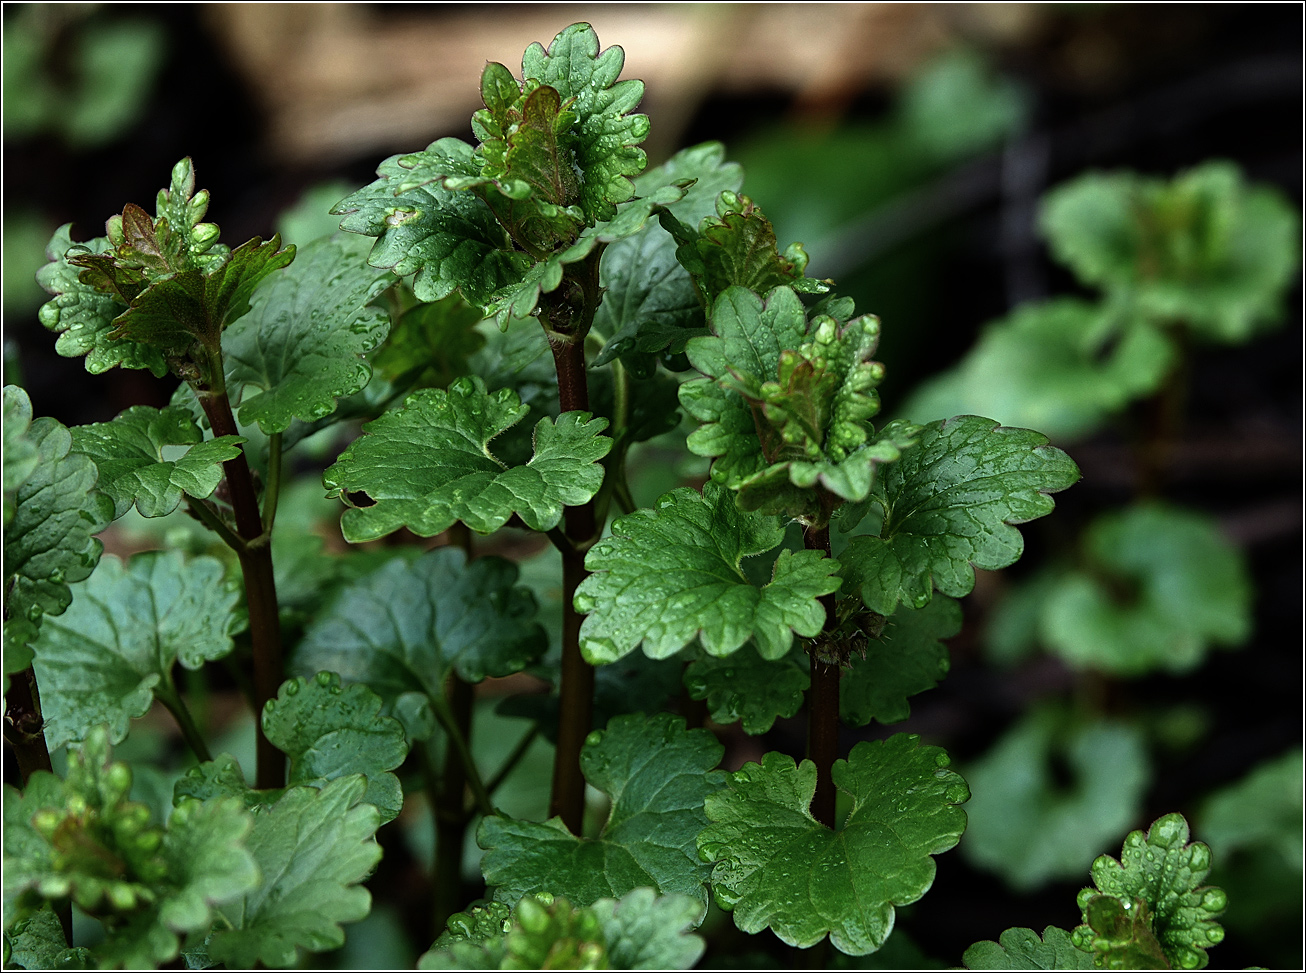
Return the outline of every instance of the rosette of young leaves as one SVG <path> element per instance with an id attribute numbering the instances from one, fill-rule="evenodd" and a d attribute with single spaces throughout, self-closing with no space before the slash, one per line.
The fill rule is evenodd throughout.
<path id="1" fill-rule="evenodd" d="M 1139 815 L 1149 776 L 1146 744 L 1138 729 L 1115 721 L 1078 722 L 1067 712 L 1049 707 L 1035 710 L 1008 730 L 986 754 L 965 770 L 974 796 L 968 808 L 969 828 L 961 853 L 973 864 L 1001 875 L 1015 890 L 1030 891 L 1052 880 L 1070 879 L 1082 874 L 1083 864 L 1100 848 L 1117 839 Z M 1057 782 L 1058 766 L 1069 780 Z"/>
<path id="2" fill-rule="evenodd" d="M 867 608 L 884 616 L 892 615 L 899 600 L 918 609 L 928 603 L 934 590 L 957 598 L 968 594 L 974 586 L 974 568 L 998 569 L 1016 562 L 1023 550 L 1023 537 L 1014 526 L 1049 514 L 1055 505 L 1049 494 L 1069 487 L 1081 477 L 1076 464 L 1062 451 L 1049 445 L 1046 437 L 1030 430 L 998 426 L 992 419 L 963 416 L 924 425 L 916 440 L 878 481 L 873 498 L 885 511 L 879 534 L 854 536 L 841 557 L 846 591 L 859 591 Z"/>
<path id="3" fill-rule="evenodd" d="M 1086 436 L 1134 399 L 1154 393 L 1169 373 L 1175 357 L 1175 345 L 1162 329 L 1119 305 L 1065 298 L 1019 306 L 1009 317 L 989 324 L 975 347 L 957 367 L 923 385 L 908 401 L 901 412 L 924 420 L 970 413 L 992 417 L 1006 425 L 1037 429 L 1057 441 Z"/>
<path id="4" fill-rule="evenodd" d="M 28 436 L 32 420 L 32 407 L 26 392 L 18 386 L 4 386 L 3 394 L 3 522 L 6 529 L 14 517 L 17 489 L 36 469 L 40 462 L 39 448 Z"/>
<path id="5" fill-rule="evenodd" d="M 1061 574 L 1042 602 L 1040 632 L 1047 645 L 1071 664 L 1132 677 L 1158 668 L 1178 674 L 1198 666 L 1210 646 L 1238 647 L 1248 638 L 1251 628 L 1251 583 L 1241 553 L 1221 536 L 1215 523 L 1201 514 L 1148 503 L 1103 516 L 1090 525 L 1084 537 L 1084 567 Z"/>
<path id="6" fill-rule="evenodd" d="M 512 904 L 523 896 L 551 890 L 577 904 L 589 905 L 604 897 L 619 897 L 638 887 L 650 887 L 663 894 L 676 893 L 692 897 L 698 905 L 697 920 L 707 909 L 706 881 L 709 870 L 695 852 L 695 838 L 707 823 L 702 802 L 723 785 L 725 774 L 714 770 L 724 750 L 707 730 L 685 730 L 684 721 L 666 712 L 645 718 L 642 714 L 613 717 L 605 730 L 591 732 L 580 755 L 581 768 L 589 783 L 611 797 L 612 805 L 607 822 L 597 839 L 573 836 L 557 817 L 541 824 L 492 816 L 481 821 L 476 840 L 487 851 L 481 863 L 487 884 L 495 887 L 494 899 Z"/>
<path id="7" fill-rule="evenodd" d="M 1189 843 L 1189 827 L 1181 814 L 1167 814 L 1153 823 L 1146 834 L 1136 830 L 1126 837 L 1119 862 L 1106 854 L 1094 861 L 1091 874 L 1096 888 L 1084 888 L 1077 897 L 1085 921 L 1072 934 L 1077 947 L 1094 951 L 1099 965 L 1117 968 L 1149 956 L 1159 968 L 1200 969 L 1210 961 L 1205 951 L 1223 940 L 1224 930 L 1215 920 L 1227 906 L 1227 895 L 1218 888 L 1201 885 L 1211 869 L 1210 849 L 1200 842 Z"/>
<path id="8" fill-rule="evenodd" d="M 419 961 L 418 969 L 604 968 L 619 969 L 690 969 L 704 951 L 703 940 L 690 932 L 697 922 L 702 908 L 694 899 L 680 895 L 659 896 L 650 888 L 638 888 L 617 899 L 603 898 L 586 907 L 574 907 L 566 900 L 546 893 L 524 896 L 511 911 L 503 903 L 493 902 L 451 917 L 447 929 Z"/>
<path id="9" fill-rule="evenodd" d="M 713 457 L 712 478 L 738 492 L 740 506 L 824 525 L 832 509 L 847 500 L 860 501 L 869 494 L 877 465 L 897 459 L 902 445 L 910 441 L 910 429 L 895 427 L 875 443 L 870 418 L 880 410 L 875 387 L 883 376 L 882 365 L 869 359 L 878 341 L 879 321 L 868 315 L 844 321 L 818 313 L 809 324 L 804 307 L 791 287 L 777 287 L 764 299 L 746 288 L 733 286 L 716 300 L 712 316 L 712 336 L 693 339 L 686 347 L 690 362 L 707 377 L 681 385 L 681 405 L 704 425 L 689 436 L 688 447 L 699 455 Z"/>
<path id="10" fill-rule="evenodd" d="M 332 672 L 319 672 L 313 679 L 295 678 L 283 684 L 276 699 L 267 701 L 261 719 L 268 740 L 288 755 L 290 762 L 288 784 L 293 785 L 332 780 L 352 774 L 363 774 L 369 782 L 363 800 L 379 809 L 383 824 L 397 817 L 404 801 L 399 779 L 391 772 L 401 764 L 409 751 L 402 723 L 381 713 L 383 700 L 365 685 L 353 685 L 342 688 L 340 676 Z"/>
<path id="11" fill-rule="evenodd" d="M 782 542 L 784 531 L 776 518 L 739 510 L 730 491 L 708 482 L 702 494 L 684 486 L 660 497 L 655 510 L 640 510 L 614 522 L 611 536 L 596 543 L 586 555 L 586 568 L 593 573 L 577 588 L 576 610 L 587 615 L 580 630 L 580 648 L 587 659 L 595 664 L 615 661 L 642 644 L 645 654 L 654 659 L 669 657 L 697 638 L 709 656 L 730 656 L 751 637 L 761 658 L 775 660 L 788 653 L 794 634 L 815 637 L 825 623 L 825 610 L 818 599 L 838 589 L 838 564 L 818 551 L 782 551 L 776 560 L 770 582 L 758 588 L 740 568 L 743 558 L 772 550 Z"/>
<path id="12" fill-rule="evenodd" d="M 950 669 L 947 647 L 940 641 L 960 632 L 962 617 L 960 606 L 952 598 L 938 597 L 919 610 L 901 604 L 890 618 L 882 620 L 879 632 L 855 641 L 840 682 L 840 715 L 845 723 L 855 726 L 865 725 L 873 719 L 883 724 L 891 724 L 907 719 L 910 710 L 907 698 L 937 686 Z"/>
<path id="13" fill-rule="evenodd" d="M 72 427 L 72 451 L 89 457 L 99 470 L 98 488 L 114 501 L 114 519 L 122 516 L 134 505 L 143 517 L 160 517 L 174 511 L 184 495 L 200 499 L 210 497 L 224 476 L 221 464 L 238 456 L 243 437 L 225 436 L 206 441 L 200 428 L 188 410 L 173 406 L 160 410 L 145 406 L 133 406 L 110 422 Z M 189 447 L 183 455 L 171 460 L 163 458 L 179 446 Z"/>
<path id="14" fill-rule="evenodd" d="M 512 563 L 496 557 L 481 557 L 469 563 L 461 550 L 444 546 L 410 562 L 399 557 L 341 590 L 332 604 L 310 624 L 294 656 L 294 670 L 302 673 L 335 672 L 347 683 L 364 683 L 401 716 L 410 738 L 423 739 L 431 733 L 431 710 L 444 708 L 444 686 L 451 672 L 472 683 L 522 670 L 547 648 L 547 635 L 534 618 L 537 606 L 529 591 L 516 585 L 519 569 Z"/>
<path id="15" fill-rule="evenodd" d="M 490 452 L 489 442 L 522 419 L 529 410 L 512 390 L 504 389 L 491 396 L 479 376 L 465 376 L 454 381 L 447 390 L 421 390 L 406 398 L 403 407 L 365 425 L 364 432 L 323 475 L 330 496 L 342 496 L 352 507 L 341 517 L 345 539 L 354 542 L 375 539 L 404 526 L 421 536 L 436 535 L 458 520 L 480 533 L 494 532 L 515 513 L 532 530 L 547 531 L 560 523 L 563 507 L 584 504 L 597 493 L 605 474 L 598 461 L 607 454 L 613 441 L 600 435 L 608 421 L 583 412 L 566 412 L 556 420 L 542 418 L 535 428 L 534 455 L 525 465 L 508 467 Z M 368 506 L 354 506 L 354 493 L 363 493 L 374 502 Z"/>
<path id="16" fill-rule="evenodd" d="M 713 863 L 711 886 L 718 905 L 733 912 L 737 927 L 751 934 L 769 927 L 782 941 L 798 947 L 812 946 L 828 934 L 833 945 L 849 955 L 866 955 L 882 946 L 892 930 L 896 906 L 916 901 L 931 887 L 936 869 L 932 856 L 956 846 L 967 820 L 959 806 L 970 794 L 962 777 L 948 769 L 949 757 L 939 748 L 919 745 L 916 735 L 897 734 L 885 741 L 858 743 L 847 758 L 833 763 L 833 783 L 852 798 L 852 808 L 842 828 L 833 831 L 813 819 L 808 809 L 816 787 L 817 768 L 808 760 L 798 765 L 780 753 L 766 753 L 761 764 L 749 764 L 729 777 L 729 788 L 707 797 L 706 812 L 712 823 L 700 833 L 697 844 L 704 860 Z"/>
<path id="17" fill-rule="evenodd" d="M 1093 953 L 1076 948 L 1068 931 L 1049 925 L 1040 937 L 1034 930 L 1026 928 L 1010 928 L 1001 933 L 998 942 L 984 941 L 976 943 L 966 950 L 962 961 L 965 968 L 972 970 L 1090 970 L 1095 968 Z"/>
<path id="18" fill-rule="evenodd" d="M 147 806 L 127 799 L 133 777 L 126 764 L 110 762 L 108 733 L 100 727 L 71 756 L 66 780 L 41 772 L 34 774 L 21 798 L 13 788 L 5 787 L 5 896 L 7 907 L 68 899 L 103 923 L 109 935 L 93 952 L 100 968 L 153 968 L 174 959 L 180 951 L 180 936 L 208 930 L 214 921 L 216 909 L 255 888 L 259 872 L 244 843 L 253 822 L 238 800 L 184 801 L 171 814 L 166 829 L 151 822 Z"/>
<path id="19" fill-rule="evenodd" d="M 696 228 L 685 225 L 673 212 L 664 208 L 659 211 L 660 223 L 677 242 L 676 257 L 691 278 L 703 307 L 711 314 L 719 296 L 732 286 L 740 286 L 763 295 L 782 285 L 803 293 L 823 293 L 829 290 L 830 282 L 804 277 L 808 257 L 800 243 L 793 243 L 781 254 L 772 224 L 749 197 L 727 189 L 718 194 L 715 205 L 716 213 L 704 217 Z"/>
<path id="20" fill-rule="evenodd" d="M 233 968 L 252 968 L 257 962 L 271 968 L 295 965 L 302 949 L 316 953 L 337 948 L 345 941 L 341 924 L 363 919 L 371 909 L 371 894 L 361 886 L 382 856 L 374 835 L 380 823 L 380 811 L 364 799 L 368 783 L 360 774 L 332 780 L 322 787 L 292 786 L 273 804 L 256 809 L 253 827 L 245 843 L 263 878 L 257 886 L 221 909 L 223 919 L 205 941 L 210 959 Z"/>
<path id="21" fill-rule="evenodd" d="M 35 450 L 37 462 L 32 466 L 30 449 L 18 451 L 22 467 L 31 467 L 14 491 L 12 517 L 4 525 L 4 581 L 5 585 L 4 674 L 21 671 L 31 664 L 32 656 L 28 646 L 36 637 L 43 617 L 61 614 L 73 600 L 69 585 L 87 578 L 98 563 L 104 545 L 94 536 L 113 520 L 113 501 L 95 489 L 98 474 L 92 460 L 69 451 L 73 442 L 69 431 L 54 419 L 43 417 L 29 423 L 23 440 Z M 5 400 L 14 402 L 17 415 L 30 415 L 30 402 L 21 390 L 11 393 L 8 387 Z"/>
<path id="22" fill-rule="evenodd" d="M 1127 173 L 1091 173 L 1056 189 L 1045 198 L 1040 222 L 1054 254 L 1084 282 L 1104 288 L 1111 296 L 1160 321 L 1184 324 L 1209 340 L 1240 344 L 1281 317 L 1283 291 L 1300 269 L 1298 218 L 1276 190 L 1247 185 L 1237 167 L 1227 162 L 1210 162 L 1167 181 Z"/>
<path id="23" fill-rule="evenodd" d="M 171 674 L 175 662 L 193 670 L 232 651 L 232 635 L 244 625 L 234 610 L 240 592 L 233 584 L 225 582 L 223 563 L 206 555 L 187 560 L 179 551 L 138 553 L 127 565 L 113 556 L 105 560 L 91 578 L 77 585 L 70 609 L 56 618 L 47 618 L 35 643 L 34 668 L 42 688 L 47 743 L 52 748 L 83 737 L 92 726 L 107 724 L 114 744 L 126 737 L 131 719 L 144 715 L 156 697 L 175 707 L 177 698 Z"/>
<path id="24" fill-rule="evenodd" d="M 740 722 L 745 733 L 756 736 L 769 730 L 777 717 L 790 718 L 799 711 L 810 683 L 809 667 L 806 653 L 798 646 L 792 646 L 788 653 L 776 660 L 762 659 L 751 644 L 747 644 L 724 659 L 704 654 L 687 665 L 682 678 L 691 699 L 706 701 L 710 718 L 717 724 L 724 725 Z"/>
<path id="25" fill-rule="evenodd" d="M 247 426 L 256 422 L 265 434 L 284 432 L 295 418 L 311 423 L 335 412 L 338 399 L 362 390 L 371 377 L 371 368 L 363 357 L 383 341 L 389 328 L 388 315 L 369 303 L 394 282 L 394 275 L 365 265 L 357 239 L 341 234 L 336 238 L 318 239 L 299 251 L 293 264 L 268 277 L 252 296 L 249 311 L 229 328 L 222 343 L 228 386 L 234 396 L 243 388 L 238 418 Z"/>

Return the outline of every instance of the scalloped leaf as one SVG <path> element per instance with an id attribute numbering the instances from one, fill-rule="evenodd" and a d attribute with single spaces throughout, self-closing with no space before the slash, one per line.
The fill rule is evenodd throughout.
<path id="1" fill-rule="evenodd" d="M 1259 764 L 1242 779 L 1211 794 L 1202 804 L 1200 818 L 1203 834 L 1213 851 L 1223 858 L 1239 850 L 1264 848 L 1277 854 L 1286 865 L 1300 872 L 1303 843 L 1301 824 L 1303 816 L 1303 751 L 1295 747 L 1281 756 Z"/>
<path id="2" fill-rule="evenodd" d="M 82 738 L 94 725 L 108 723 L 114 744 L 126 737 L 131 719 L 144 715 L 157 695 L 175 694 L 171 673 L 175 662 L 193 670 L 232 651 L 232 635 L 244 625 L 235 611 L 239 588 L 224 580 L 225 568 L 219 560 L 204 555 L 187 560 L 179 551 L 138 553 L 127 565 L 115 557 L 106 558 L 92 577 L 76 586 L 71 606 L 60 616 L 45 619 L 35 645 L 34 669 L 43 692 L 46 741 L 51 748 Z"/>
<path id="3" fill-rule="evenodd" d="M 1201 514 L 1150 502 L 1101 516 L 1088 527 L 1083 539 L 1084 567 L 1060 574 L 1042 602 L 1039 630 L 1045 643 L 1071 665 L 1132 677 L 1158 669 L 1174 673 L 1188 672 L 1201 663 L 1210 647 L 1239 647 L 1251 634 L 1252 583 L 1243 556 L 1221 534 L 1215 520 Z"/>
<path id="4" fill-rule="evenodd" d="M 1040 937 L 1034 930 L 1027 928 L 1009 928 L 1001 934 L 998 942 L 984 941 L 976 943 L 967 949 L 962 960 L 964 967 L 971 970 L 1089 970 L 1095 968 L 1092 953 L 1076 948 L 1068 931 L 1049 925 Z"/>
<path id="5" fill-rule="evenodd" d="M 257 962 L 273 968 L 295 965 L 302 949 L 317 952 L 338 948 L 345 941 L 341 924 L 360 920 L 370 912 L 371 895 L 359 884 L 369 876 L 382 855 L 374 836 L 380 822 L 380 811 L 364 800 L 367 781 L 360 775 L 335 779 L 319 789 L 302 786 L 288 788 L 273 806 L 261 808 L 254 814 L 254 826 L 246 842 L 263 878 L 259 886 L 221 911 L 230 925 L 216 927 L 206 942 L 210 958 L 234 968 L 252 968 Z"/>
<path id="6" fill-rule="evenodd" d="M 1281 319 L 1284 291 L 1300 271 L 1300 222 L 1289 204 L 1272 188 L 1249 185 L 1235 164 L 1215 160 L 1182 173 L 1169 182 L 1132 173 L 1090 173 L 1055 189 L 1044 198 L 1040 223 L 1054 254 L 1086 283 L 1099 286 L 1157 320 L 1182 323 L 1207 339 L 1239 344 Z"/>
<path id="7" fill-rule="evenodd" d="M 382 343 L 390 327 L 387 313 L 369 303 L 396 280 L 393 274 L 366 266 L 357 240 L 343 236 L 315 240 L 299 251 L 293 264 L 266 278 L 250 299 L 250 311 L 228 329 L 222 342 L 228 386 L 232 391 L 243 389 L 239 414 L 242 424 L 258 424 L 265 434 L 284 432 L 295 417 L 310 423 L 333 413 L 339 398 L 361 391 L 371 378 L 371 368 L 362 357 Z"/>
<path id="8" fill-rule="evenodd" d="M 418 969 L 562 968 L 665 969 L 690 969 L 704 951 L 703 939 L 691 933 L 702 910 L 697 900 L 681 895 L 658 896 L 651 888 L 638 888 L 618 899 L 602 898 L 587 907 L 573 907 L 566 899 L 545 894 L 523 897 L 510 913 L 504 903 L 492 902 L 452 917 L 447 930 L 418 962 Z"/>
<path id="9" fill-rule="evenodd" d="M 961 630 L 962 616 L 960 605 L 951 598 L 938 597 L 922 608 L 914 610 L 902 604 L 884 623 L 879 635 L 866 641 L 865 655 L 854 653 L 840 680 L 840 715 L 844 722 L 854 726 L 864 725 L 875 719 L 884 725 L 906 720 L 911 712 L 907 698 L 937 686 L 950 669 L 948 650 L 940 640 L 956 635 Z"/>
<path id="10" fill-rule="evenodd" d="M 1000 875 L 1013 887 L 1024 892 L 1037 889 L 1049 881 L 1070 879 L 1082 874 L 1083 864 L 1100 848 L 1117 839 L 1139 815 L 1149 776 L 1147 748 L 1139 730 L 1112 720 L 1081 724 L 1064 712 L 1048 706 L 1031 713 L 1009 729 L 983 757 L 965 769 L 974 796 L 968 810 L 970 823 L 962 854 L 972 863 Z M 1059 764 L 1067 770 L 1070 782 L 1058 785 L 1055 767 Z"/>
<path id="11" fill-rule="evenodd" d="M 806 653 L 797 645 L 778 660 L 764 660 L 749 643 L 725 658 L 703 655 L 689 663 L 683 674 L 684 685 L 692 699 L 706 701 L 710 718 L 717 724 L 724 725 L 740 722 L 745 733 L 758 736 L 770 729 L 777 717 L 793 717 L 802 706 L 805 692 L 811 683 Z"/>
<path id="12" fill-rule="evenodd" d="M 993 420 L 970 415 L 929 423 L 920 430 L 916 445 L 906 448 L 879 481 L 875 496 L 885 513 L 878 536 L 856 535 L 840 558 L 847 591 L 859 590 L 868 609 L 890 616 L 900 600 L 918 609 L 928 603 L 934 590 L 957 598 L 968 594 L 974 586 L 974 568 L 993 570 L 1014 564 L 1023 550 L 1023 538 L 1014 526 L 1049 514 L 1055 505 L 1049 494 L 1069 487 L 1081 477 L 1075 462 L 1036 431 L 998 426 Z"/>
<path id="13" fill-rule="evenodd" d="M 205 441 L 201 429 L 187 409 L 171 406 L 161 410 L 146 406 L 132 406 L 110 422 L 72 427 L 72 451 L 90 457 L 99 472 L 98 488 L 115 502 L 114 519 L 123 516 L 134 505 L 143 517 L 157 517 L 172 513 L 185 495 L 203 500 L 213 494 L 224 475 L 222 464 L 239 455 L 243 437 L 225 436 Z M 170 460 L 163 459 L 177 446 L 189 446 L 184 455 Z"/>
<path id="14" fill-rule="evenodd" d="M 374 539 L 404 526 L 421 536 L 434 536 L 459 520 L 475 531 L 489 533 L 503 526 L 515 512 L 531 530 L 550 530 L 560 522 L 563 508 L 585 503 L 597 493 L 605 474 L 598 461 L 610 451 L 612 440 L 600 435 L 608 421 L 583 412 L 567 412 L 555 420 L 541 419 L 536 428 L 533 458 L 522 466 L 508 467 L 490 453 L 489 442 L 519 421 L 528 411 L 515 393 L 504 388 L 491 397 L 479 376 L 456 379 L 447 390 L 422 390 L 406 398 L 403 408 L 364 425 L 364 432 L 323 475 L 331 497 L 363 492 L 375 502 L 369 506 L 351 507 L 342 517 L 342 532 L 351 543 Z"/>
<path id="15" fill-rule="evenodd" d="M 365 685 L 352 685 L 342 689 L 340 676 L 332 672 L 319 672 L 313 679 L 296 678 L 283 683 L 276 698 L 266 703 L 261 719 L 266 738 L 290 757 L 289 786 L 329 781 L 351 774 L 364 774 L 369 784 L 362 800 L 377 807 L 383 824 L 397 818 L 403 802 L 402 787 L 392 771 L 402 763 L 409 750 L 402 724 L 397 719 L 381 715 L 382 699 Z"/>
<path id="16" fill-rule="evenodd" d="M 332 604 L 310 624 L 294 655 L 293 669 L 300 673 L 335 672 L 347 683 L 364 683 L 393 709 L 405 694 L 419 694 L 418 700 L 427 710 L 443 698 L 445 681 L 452 672 L 471 683 L 520 671 L 547 649 L 547 634 L 533 619 L 537 608 L 529 591 L 517 585 L 517 565 L 496 557 L 482 557 L 468 563 L 462 551 L 445 546 L 410 562 L 399 557 L 341 590 Z M 410 737 L 423 738 L 411 721 L 405 721 Z"/>
<path id="17" fill-rule="evenodd" d="M 660 497 L 656 509 L 638 511 L 614 522 L 611 536 L 596 543 L 585 557 L 590 574 L 576 591 L 576 610 L 587 615 L 580 632 L 581 651 L 591 663 L 612 662 L 642 645 L 649 658 L 667 658 L 697 638 L 709 655 L 728 656 L 752 637 L 762 658 L 775 659 L 786 655 L 795 633 L 810 638 L 819 633 L 827 617 L 819 598 L 838 589 L 838 564 L 817 551 L 781 551 L 768 584 L 758 587 L 741 570 L 742 558 L 772 550 L 783 540 L 783 529 L 774 518 L 739 511 L 730 492 L 709 482 L 701 494 L 684 486 Z"/>
<path id="18" fill-rule="evenodd" d="M 1120 934 L 1120 919 L 1143 919 L 1172 967 L 1183 969 L 1200 969 L 1210 961 L 1205 951 L 1223 940 L 1223 929 L 1215 920 L 1227 906 L 1227 897 L 1222 890 L 1201 884 L 1210 872 L 1211 858 L 1209 848 L 1201 842 L 1189 843 L 1189 827 L 1183 816 L 1174 812 L 1155 820 L 1145 835 L 1141 830 L 1131 832 L 1124 841 L 1120 861 L 1104 854 L 1093 862 L 1092 875 L 1096 889 L 1084 888 L 1077 898 L 1086 924 L 1076 928 L 1073 935 L 1078 946 L 1109 957 Z"/>
<path id="19" fill-rule="evenodd" d="M 43 969 L 82 970 L 95 968 L 91 951 L 85 947 L 69 948 L 58 918 L 52 909 L 47 907 L 18 922 L 4 933 L 6 948 L 6 966 L 31 970 Z"/>
<path id="20" fill-rule="evenodd" d="M 790 757 L 774 752 L 730 775 L 729 789 L 708 796 L 706 808 L 711 824 L 697 837 L 701 857 L 714 864 L 711 883 L 717 905 L 733 912 L 736 926 L 751 934 L 768 927 L 784 942 L 805 949 L 829 935 L 832 945 L 848 955 L 867 955 L 883 945 L 893 928 L 895 907 L 916 901 L 931 887 L 936 872 L 933 856 L 954 847 L 966 825 L 966 814 L 958 806 L 970 797 L 966 782 L 948 767 L 949 758 L 940 748 L 920 745 L 916 735 L 897 734 L 885 741 L 857 743 L 847 760 L 833 763 L 833 783 L 852 797 L 852 808 L 842 828 L 832 831 L 816 821 L 808 811 L 816 785 L 816 766 L 808 760 L 797 766 Z"/>
<path id="21" fill-rule="evenodd" d="M 397 319 L 386 340 L 371 357 L 373 369 L 397 388 L 446 388 L 455 377 L 475 373 L 487 377 L 485 373 L 472 368 L 469 360 L 486 346 L 486 336 L 476 327 L 483 319 L 483 314 L 455 293 L 436 302 L 416 305 L 405 312 Z M 491 382 L 498 388 L 507 383 Z"/>
<path id="22" fill-rule="evenodd" d="M 15 514 L 16 493 L 19 487 L 36 469 L 40 462 L 40 451 L 28 435 L 32 420 L 32 407 L 26 392 L 18 386 L 6 385 L 3 390 L 3 483 L 4 505 L 3 522 L 7 529 Z"/>
<path id="23" fill-rule="evenodd" d="M 513 903 L 525 895 L 551 890 L 578 904 L 591 904 L 601 897 L 619 897 L 638 887 L 651 887 L 664 894 L 677 893 L 695 898 L 700 918 L 708 906 L 705 883 L 709 870 L 695 852 L 695 838 L 706 823 L 703 800 L 722 786 L 725 774 L 714 770 L 724 750 L 706 730 L 686 730 L 683 720 L 665 712 L 645 718 L 642 714 L 613 717 L 605 730 L 591 732 L 579 757 L 586 780 L 613 799 L 608 819 L 598 838 L 579 838 L 571 834 L 556 816 L 543 824 L 488 816 L 480 825 L 476 841 L 486 852 L 481 865 L 488 885 L 495 886 L 495 900 Z"/>

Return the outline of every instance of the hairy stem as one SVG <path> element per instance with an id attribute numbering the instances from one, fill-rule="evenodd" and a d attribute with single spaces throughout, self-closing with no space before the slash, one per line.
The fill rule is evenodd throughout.
<path id="1" fill-rule="evenodd" d="M 839 686 L 840 670 L 838 665 L 825 661 L 812 645 L 809 649 L 811 672 L 811 686 L 808 697 L 808 752 L 817 769 L 817 784 L 811 807 L 811 813 L 815 819 L 831 829 L 835 827 L 835 792 L 831 774 L 832 766 L 838 755 L 839 703 Z M 830 554 L 829 528 L 809 528 L 804 534 L 804 548 Z M 835 595 L 831 594 L 820 598 L 826 612 L 825 632 L 831 632 L 837 624 Z"/>
<path id="2" fill-rule="evenodd" d="M 283 675 L 282 647 L 277 598 L 268 535 L 265 531 L 248 462 L 243 447 L 237 457 L 223 464 L 239 536 L 245 542 L 243 550 L 237 550 L 244 579 L 253 652 L 257 739 L 256 744 L 256 787 L 260 789 L 278 788 L 285 785 L 285 756 L 264 736 L 261 725 L 261 714 L 267 702 L 275 697 Z M 211 387 L 197 390 L 197 397 L 206 414 L 215 437 L 239 434 L 225 389 L 221 352 L 212 352 L 208 370 Z"/>

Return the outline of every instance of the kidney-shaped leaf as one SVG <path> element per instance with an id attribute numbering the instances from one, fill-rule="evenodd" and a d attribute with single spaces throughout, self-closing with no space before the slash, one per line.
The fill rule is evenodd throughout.
<path id="1" fill-rule="evenodd" d="M 1049 925 L 1044 931 L 1041 939 L 1034 930 L 1027 928 L 1009 928 L 1001 934 L 998 942 L 984 941 L 976 943 L 966 950 L 962 960 L 966 969 L 974 970 L 1094 970 L 1093 953 L 1076 948 L 1068 931 Z"/>

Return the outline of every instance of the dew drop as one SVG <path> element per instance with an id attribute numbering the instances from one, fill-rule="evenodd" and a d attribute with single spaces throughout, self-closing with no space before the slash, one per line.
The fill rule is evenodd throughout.
<path id="1" fill-rule="evenodd" d="M 285 691 L 288 696 L 293 696 L 297 694 L 301 685 L 300 681 L 297 679 L 288 683 L 285 687 Z"/>
<path id="2" fill-rule="evenodd" d="M 1214 888 L 1207 891 L 1202 898 L 1202 906 L 1209 911 L 1217 912 L 1224 910 L 1227 906 L 1227 895 L 1222 889 Z"/>

